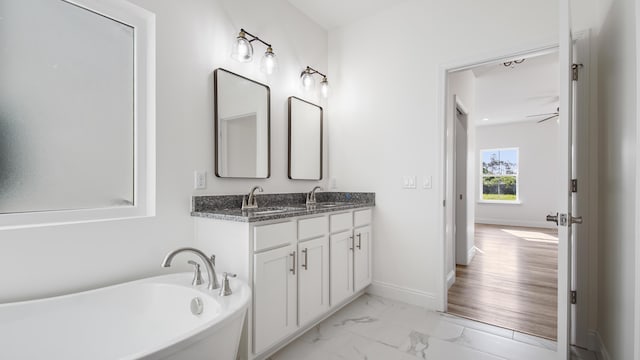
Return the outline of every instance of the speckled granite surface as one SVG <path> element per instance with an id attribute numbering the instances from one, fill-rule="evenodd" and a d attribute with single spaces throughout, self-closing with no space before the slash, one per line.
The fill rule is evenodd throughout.
<path id="1" fill-rule="evenodd" d="M 255 194 L 259 208 L 252 210 L 241 210 L 243 195 L 197 196 L 192 197 L 192 216 L 243 222 L 257 222 L 297 216 L 301 216 L 359 208 L 375 206 L 375 193 L 331 192 L 317 192 L 316 196 L 317 204 L 313 206 L 305 206 L 306 193 L 260 194 Z"/>

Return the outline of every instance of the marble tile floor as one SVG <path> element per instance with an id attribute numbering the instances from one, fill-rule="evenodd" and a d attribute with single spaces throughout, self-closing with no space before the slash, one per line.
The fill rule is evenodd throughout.
<path id="1" fill-rule="evenodd" d="M 365 294 L 354 301 L 267 359 L 270 360 L 336 360 L 340 359 L 355 360 L 413 360 L 418 359 L 441 360 L 536 360 L 555 359 L 556 342 L 449 315 L 425 310 L 419 307 L 371 295 Z M 598 360 L 594 353 L 575 348 L 572 352 L 572 360 Z"/>

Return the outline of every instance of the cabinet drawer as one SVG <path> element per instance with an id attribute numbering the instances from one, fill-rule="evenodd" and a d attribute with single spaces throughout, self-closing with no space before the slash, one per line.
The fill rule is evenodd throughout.
<path id="1" fill-rule="evenodd" d="M 370 224 L 371 222 L 372 217 L 372 213 L 371 209 L 368 209 L 364 210 L 354 211 L 354 227 L 356 227 Z"/>
<path id="2" fill-rule="evenodd" d="M 326 234 L 328 230 L 328 219 L 325 215 L 321 217 L 318 217 L 299 220 L 298 225 L 298 239 L 303 240 L 312 238 L 322 236 Z"/>
<path id="3" fill-rule="evenodd" d="M 296 222 L 289 221 L 287 222 L 258 226 L 254 227 L 254 251 L 258 252 L 262 250 L 292 243 L 296 241 Z"/>
<path id="4" fill-rule="evenodd" d="M 331 233 L 340 231 L 347 230 L 351 228 L 353 224 L 352 217 L 352 213 L 350 212 L 348 213 L 336 214 L 330 216 L 330 229 Z"/>

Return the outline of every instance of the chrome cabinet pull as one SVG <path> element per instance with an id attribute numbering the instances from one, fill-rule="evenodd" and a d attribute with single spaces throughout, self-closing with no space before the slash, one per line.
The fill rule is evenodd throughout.
<path id="1" fill-rule="evenodd" d="M 292 258 L 293 265 L 291 269 L 290 270 L 294 276 L 296 273 L 296 251 L 294 251 L 289 254 Z"/>
<path id="2" fill-rule="evenodd" d="M 358 243 L 357 248 L 360 249 L 361 249 L 361 233 L 359 233 L 356 235 L 358 238 Z"/>
<path id="3" fill-rule="evenodd" d="M 349 238 L 351 241 L 351 247 L 348 249 L 351 251 L 355 250 L 354 249 L 354 236 L 350 236 Z"/>
<path id="4" fill-rule="evenodd" d="M 302 264 L 302 267 L 306 270 L 308 270 L 308 249 L 306 248 L 302 250 L 302 252 L 304 255 L 304 264 Z"/>

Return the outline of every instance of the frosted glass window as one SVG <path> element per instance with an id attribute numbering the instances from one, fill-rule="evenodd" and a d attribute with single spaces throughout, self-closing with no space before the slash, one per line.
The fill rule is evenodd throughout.
<path id="1" fill-rule="evenodd" d="M 133 206 L 134 192 L 134 31 L 132 27 L 75 5 L 59 0 L 0 0 L 0 213 L 14 213 Z"/>

